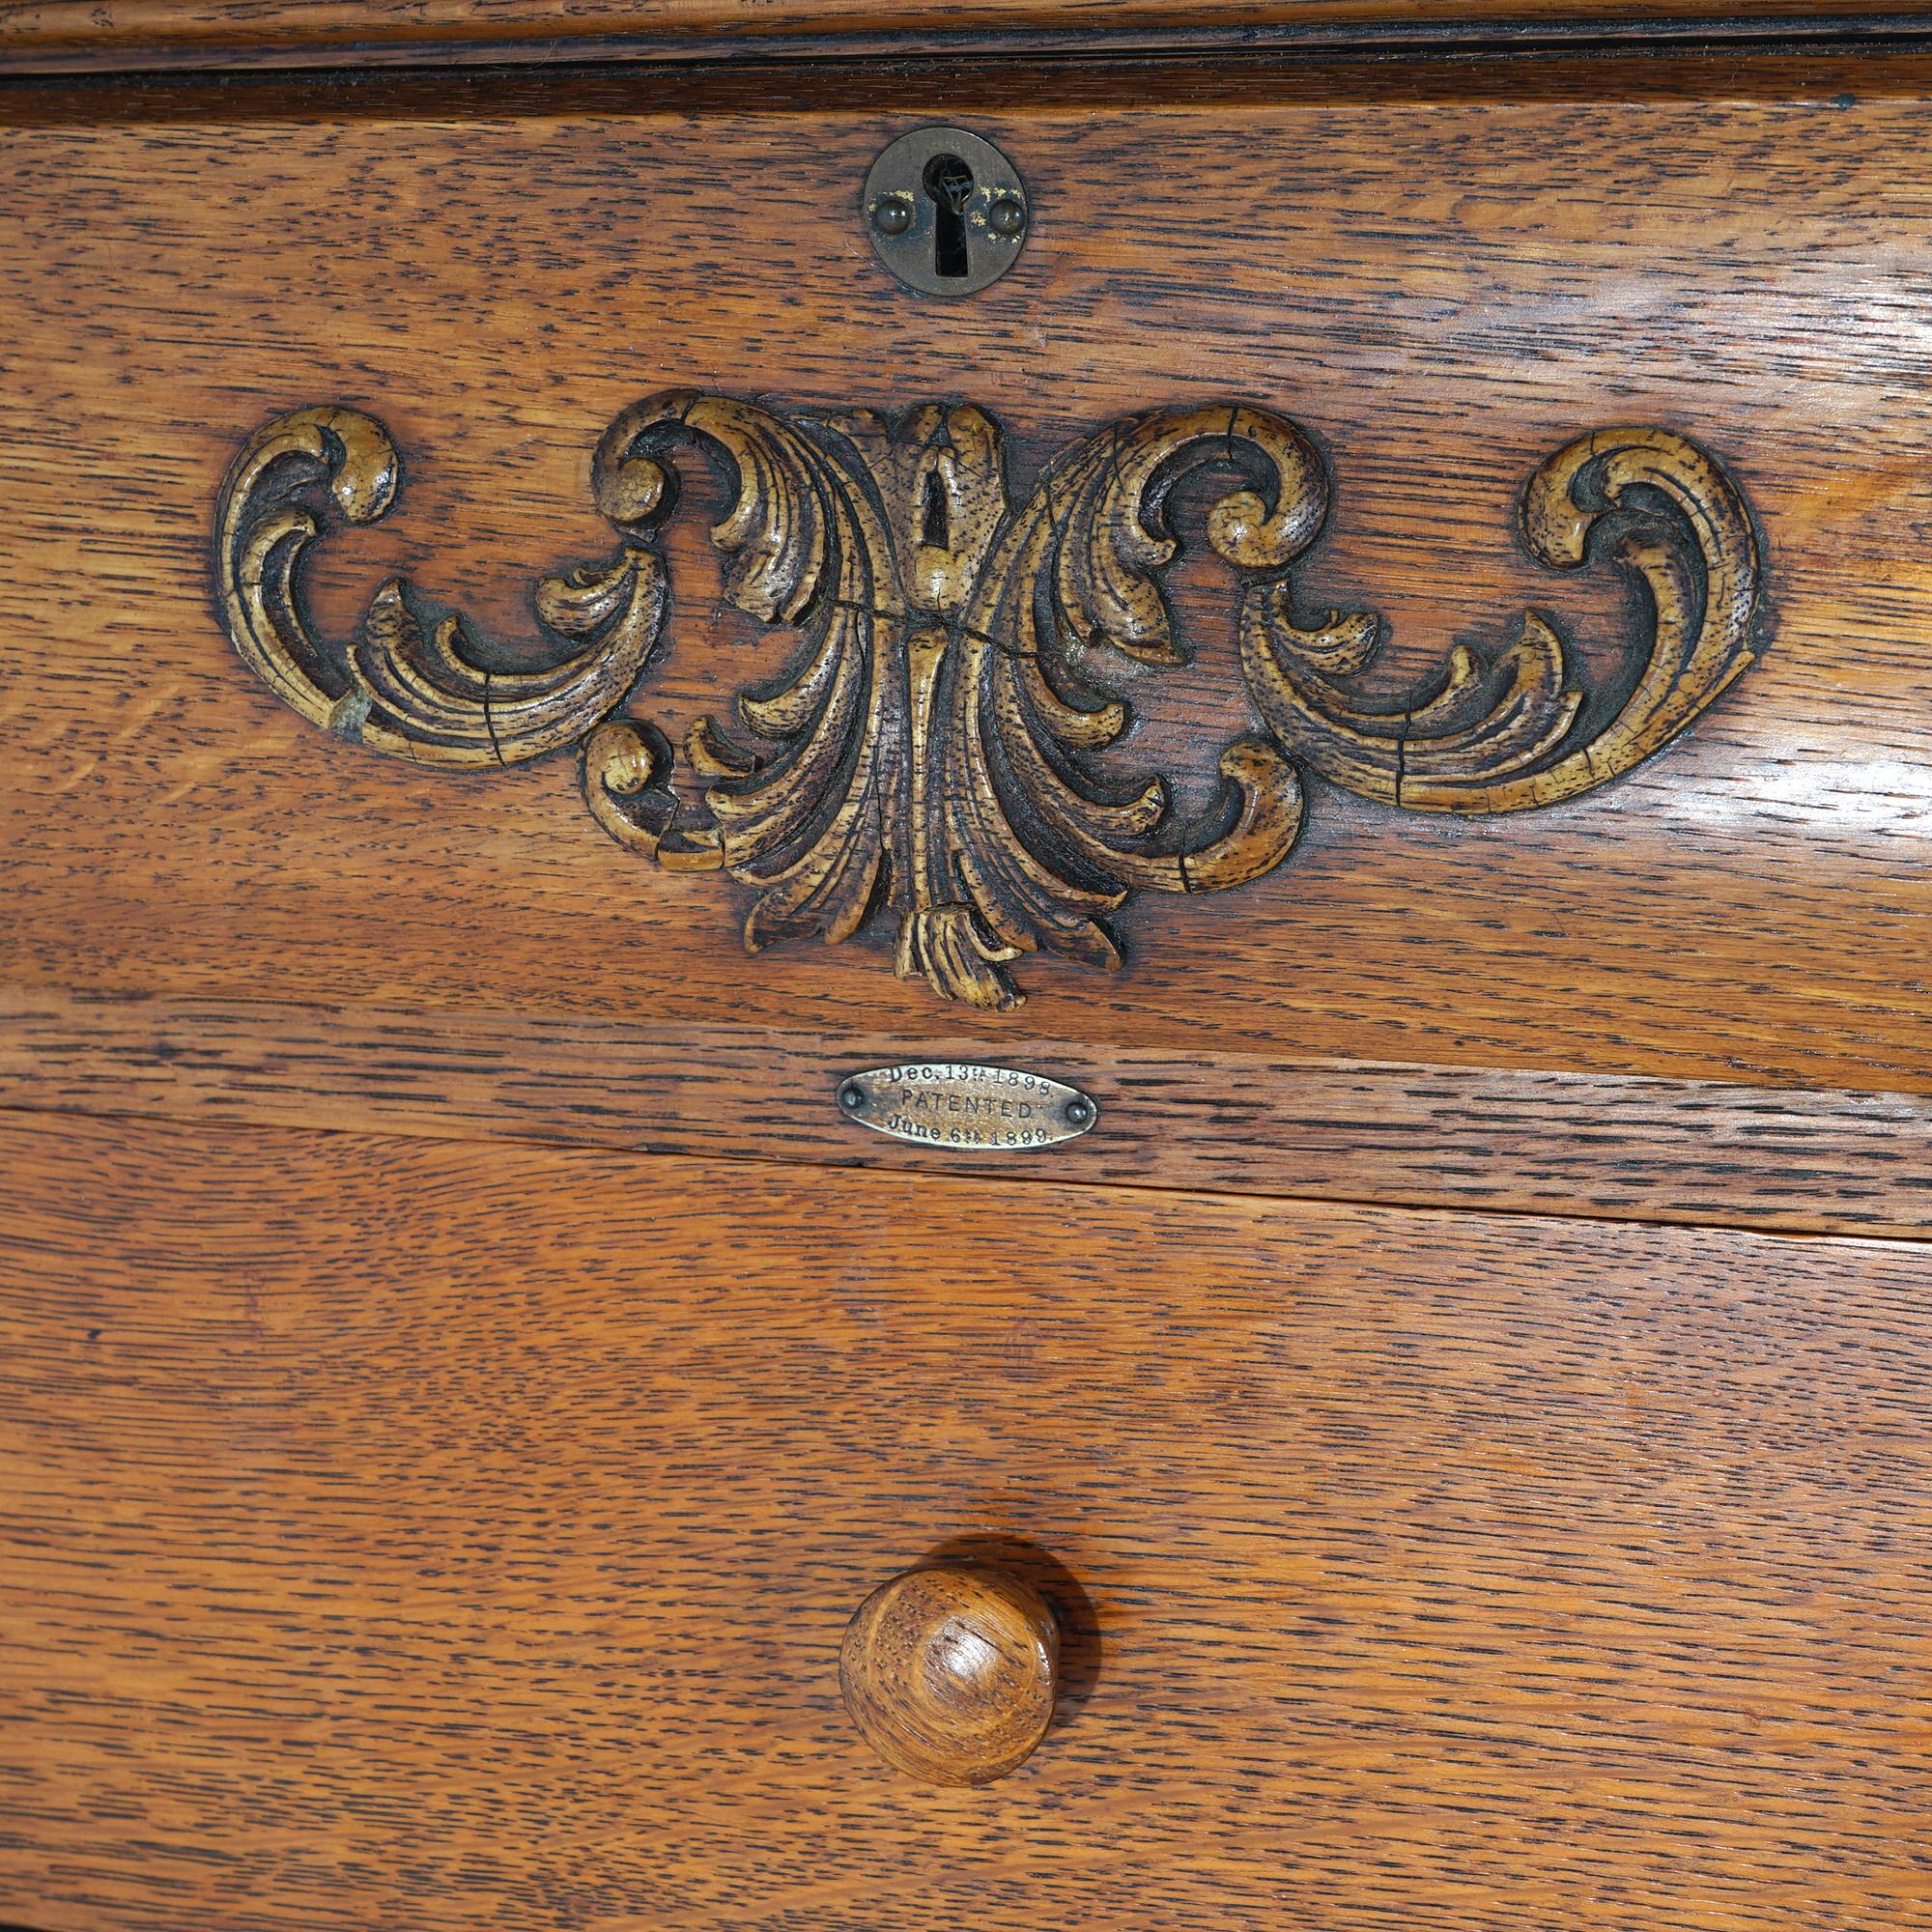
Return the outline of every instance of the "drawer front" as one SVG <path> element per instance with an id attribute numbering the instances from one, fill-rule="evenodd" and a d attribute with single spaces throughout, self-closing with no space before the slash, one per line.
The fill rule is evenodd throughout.
<path id="1" fill-rule="evenodd" d="M 925 1058 L 1016 1064 L 1091 1091 L 1108 1122 L 1032 1171 L 1369 1200 L 1916 1233 L 1932 1140 L 1924 976 L 1928 580 L 1918 320 L 1932 189 L 1912 167 L 1932 89 L 1921 60 L 1807 57 L 892 69 L 20 85 L 0 101 L 12 162 L 0 557 L 8 915 L 0 939 L 0 1097 L 28 1102 L 959 1168 L 977 1157 L 891 1146 L 840 1119 L 830 1097 L 852 1069 Z M 597 494 L 598 440 L 626 411 L 674 390 L 841 477 L 852 549 L 878 576 L 854 607 L 820 555 L 811 604 L 728 571 L 719 436 L 660 452 L 682 501 Z M 851 867 L 803 895 L 741 850 L 729 870 L 687 729 L 705 717 L 773 768 L 738 701 L 796 664 L 827 611 L 864 608 L 882 696 L 816 744 L 795 789 Z M 617 730 L 591 776 L 573 742 L 505 769 L 436 768 L 449 738 L 500 750 L 487 703 L 411 740 L 350 660 L 372 605 L 378 637 L 421 663 L 441 612 L 460 610 L 472 655 L 502 667 L 588 622 Z M 889 141 L 942 117 L 996 142 L 1024 181 L 1028 227 L 1011 271 L 970 299 L 934 300 L 898 285 L 868 241 L 861 187 Z M 1119 698 L 1123 731 L 1021 773 L 1000 682 L 1028 604 L 1065 586 L 1014 534 L 1032 503 L 1098 610 L 1105 555 L 1139 557 L 1112 622 L 1141 653 L 1067 644 L 1085 701 Z M 1507 723 L 1509 668 L 1556 663 L 1582 706 L 1546 759 L 1484 742 L 1476 811 L 1440 810 L 1386 732 L 1462 650 Z M 1335 633 L 1327 669 L 1383 723 L 1359 770 L 1243 658 L 1244 612 L 1319 630 L 1327 611 L 1379 613 L 1379 654 L 1354 673 Z M 295 573 L 296 613 L 323 653 L 289 673 L 237 613 L 248 547 L 215 540 L 219 503 L 245 537 L 294 510 L 322 528 Z M 1130 423 L 1216 423 L 1242 428 L 1188 443 L 1189 478 L 1068 501 L 1065 465 Z M 1011 563 L 990 631 L 966 611 L 967 573 L 898 560 L 934 512 L 912 446 L 938 419 L 957 463 L 946 540 Z M 1037 814 L 1069 785 L 1099 816 L 1159 777 L 1172 819 L 1102 864 Z M 1600 516 L 1603 465 L 1537 496 L 1553 458 L 1602 431 L 1685 485 Z M 1161 853 L 1230 831 L 1240 786 L 1302 812 L 1287 856 L 1245 878 L 1287 821 L 1259 812 L 1241 865 L 1186 868 Z M 321 477 L 348 449 L 311 412 L 361 431 L 366 521 L 347 524 Z M 294 415 L 320 451 L 241 488 L 251 436 Z M 909 679 L 932 663 L 983 703 L 914 728 Z M 959 900 L 1005 902 L 1038 861 L 1044 898 L 1002 935 Z M 628 556 L 608 598 L 533 595 L 561 572 Z M 658 634 L 628 696 L 613 635 L 628 611 Z M 1549 769 L 1581 754 L 1606 780 L 1533 807 Z M 1302 518 L 1236 542 L 1244 488 Z M 1645 703 L 1645 654 L 1709 636 Z M 879 788 L 853 820 L 836 810 L 863 756 Z M 1009 983 L 1025 1005 L 992 1011 L 956 995 Z M 1582 565 L 1548 567 L 1570 513 Z M 875 413 L 865 450 L 828 417 Z M 996 445 L 1012 507 L 986 509 Z"/>
<path id="2" fill-rule="evenodd" d="M 5 611 L 9 979 L 70 992 L 484 1012 L 1056 1050 L 1403 1063 L 1916 1094 L 1932 1045 L 1917 985 L 1931 607 L 1921 499 L 1932 424 L 1919 385 L 1920 263 L 1932 232 L 1932 186 L 1906 164 L 1926 121 L 1926 69 L 1820 58 L 1802 67 L 1770 60 L 1067 72 L 814 81 L 776 105 L 771 78 L 167 84 L 11 95 Z M 931 784 L 1022 829 L 954 831 L 937 899 L 967 897 L 971 867 L 1053 870 L 1018 958 L 990 964 L 942 917 L 911 935 L 883 902 L 854 934 L 855 870 L 805 906 L 724 870 L 668 869 L 599 829 L 571 745 L 508 770 L 427 770 L 346 684 L 335 736 L 299 717 L 236 652 L 210 583 L 247 569 L 211 536 L 225 475 L 263 424 L 311 407 L 381 422 L 402 479 L 386 515 L 326 529 L 299 571 L 305 621 L 339 655 L 387 579 L 408 580 L 426 621 L 457 609 L 479 654 L 538 646 L 531 598 L 546 576 L 624 554 L 592 491 L 597 440 L 630 405 L 689 390 L 800 438 L 823 415 L 949 404 L 962 469 L 997 429 L 1014 505 L 1047 502 L 1041 472 L 1124 422 L 1250 409 L 1171 498 L 1060 515 L 1095 611 L 1112 566 L 1165 518 L 1181 545 L 1108 619 L 1143 655 L 1095 646 L 1079 674 L 1126 707 L 1118 743 L 1054 751 L 1096 799 L 1165 780 L 1179 834 L 1218 826 L 1229 746 L 1288 745 L 1303 803 L 1299 842 L 1257 878 L 1095 860 L 1028 822 L 1053 789 L 1012 744 L 929 750 Z M 1276 742 L 1238 649 L 1239 620 L 1302 539 L 1280 607 L 1306 627 L 1331 610 L 1384 617 L 1381 655 L 1339 682 L 1371 708 L 1431 692 L 1452 664 L 1560 667 L 1607 781 L 1532 810 L 1539 770 L 1492 746 L 1476 813 L 1435 810 L 1384 737 L 1361 773 L 1312 725 Z M 729 584 L 711 529 L 728 496 L 701 450 L 671 452 L 684 501 L 636 545 L 661 559 L 669 605 L 630 713 L 664 734 L 696 820 L 686 727 L 705 716 L 746 744 L 738 696 L 776 677 L 813 624 L 772 573 Z M 1026 180 L 1032 227 L 1013 271 L 969 300 L 920 298 L 875 260 L 859 205 L 868 167 L 889 139 L 944 112 L 998 142 Z M 1593 523 L 1569 497 L 1535 511 L 1533 479 L 1581 436 L 1687 439 L 1713 466 L 1641 540 L 1716 517 L 1705 550 L 1636 575 L 1600 549 L 1567 571 L 1532 555 L 1522 518 Z M 1689 634 L 1726 597 L 1725 656 L 1682 673 L 1662 725 L 1615 732 L 1665 591 Z M 914 727 L 882 697 L 800 782 L 804 809 L 829 812 L 862 755 L 895 798 L 915 783 Z M 1300 502 L 1301 524 L 1217 554 L 1207 510 L 1242 488 Z M 923 848 L 884 807 L 843 860 L 908 893 Z M 899 517 L 930 509 L 881 446 L 839 461 Z M 1021 557 L 997 618 L 996 659 L 1052 573 Z M 1028 1002 L 999 1012 L 944 994 L 993 974 Z M 918 611 L 881 626 L 880 662 L 919 659 Z M 910 591 L 858 529 L 879 608 Z M 1529 611 L 1562 645 L 1511 657 Z M 1158 586 L 1182 664 L 1156 659 Z M 248 515 L 288 512 L 266 484 Z"/>
<path id="3" fill-rule="evenodd" d="M 559 1151 L 84 1122 L 57 1133 L 7 1117 L 0 1140 L 0 1915 L 52 1932 L 312 1932 L 321 1927 L 1452 1927 L 1472 1932 L 1895 1932 L 1932 1925 L 1926 1839 L 1929 1264 L 1911 1246 L 825 1173 Z M 1040 1584 L 1065 1630 L 1059 1717 L 1029 1763 L 980 1792 L 922 1787 L 873 1758 L 840 1706 L 838 1644 L 862 1599 L 909 1563 L 963 1549 Z"/>

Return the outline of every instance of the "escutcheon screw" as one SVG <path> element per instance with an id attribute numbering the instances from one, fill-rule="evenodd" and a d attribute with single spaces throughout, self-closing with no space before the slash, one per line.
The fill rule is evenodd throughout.
<path id="1" fill-rule="evenodd" d="M 894 237 L 904 235 L 913 225 L 914 212 L 910 199 L 901 194 L 894 193 L 881 197 L 872 210 L 873 226 L 883 235 Z"/>
<path id="2" fill-rule="evenodd" d="M 1018 197 L 1009 193 L 996 196 L 989 205 L 986 217 L 989 230 L 995 235 L 1007 239 L 1012 239 L 1022 234 L 1027 224 L 1027 212 L 1024 204 Z"/>

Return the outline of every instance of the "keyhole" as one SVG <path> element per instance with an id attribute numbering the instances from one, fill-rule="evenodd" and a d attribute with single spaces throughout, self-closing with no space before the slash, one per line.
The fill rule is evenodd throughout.
<path id="1" fill-rule="evenodd" d="M 976 185 L 971 166 L 955 155 L 944 154 L 934 156 L 925 167 L 923 180 L 923 190 L 935 205 L 934 241 L 934 273 L 942 279 L 960 279 L 969 275 L 969 262 L 965 212 Z"/>

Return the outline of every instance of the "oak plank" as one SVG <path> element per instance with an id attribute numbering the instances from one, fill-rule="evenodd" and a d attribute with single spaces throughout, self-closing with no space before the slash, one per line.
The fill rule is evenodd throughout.
<path id="1" fill-rule="evenodd" d="M 320 1924 L 719 1928 L 1243 1928 L 1350 1932 L 1909 1932 L 1931 1925 L 1923 1562 L 1932 1524 L 1932 1256 L 1919 1246 L 738 1165 L 558 1149 L 0 1116 L 0 1915 L 53 1932 L 288 1932 Z M 838 1646 L 858 1602 L 908 1562 L 960 1543 L 1003 1549 L 1055 1597 L 1071 1628 L 1063 1718 L 1027 1767 L 977 1795 L 908 1785 L 865 1752 L 838 1702 Z"/>
<path id="2" fill-rule="evenodd" d="M 1017 108 L 959 76 L 955 102 L 1023 160 L 1042 217 L 1021 268 L 975 303 L 919 304 L 883 279 L 857 226 L 830 225 L 807 258 L 735 181 L 752 162 L 798 208 L 844 207 L 882 133 L 877 109 L 681 102 L 523 90 L 501 119 L 473 92 L 453 117 L 317 80 L 244 110 L 242 82 L 77 121 L 71 92 L 11 91 L 0 396 L 0 617 L 7 903 L 0 978 L 29 990 L 429 1009 L 977 1040 L 995 1059 L 1050 1039 L 1092 1050 L 1434 1065 L 1887 1094 L 1922 1093 L 1932 1046 L 1920 941 L 1932 892 L 1919 853 L 1931 797 L 1932 586 L 1920 487 L 1932 428 L 1918 392 L 1918 263 L 1932 242 L 1932 185 L 1908 166 L 1928 96 L 1922 79 L 1847 93 L 1844 68 L 1784 64 L 1702 80 L 1693 99 L 1633 93 L 1628 65 L 1539 94 L 1444 98 L 1442 78 L 1353 104 L 1311 82 L 1104 114 L 1044 73 Z M 976 1021 L 894 980 L 877 938 L 743 956 L 732 887 L 629 860 L 588 823 L 567 760 L 470 782 L 363 756 L 303 726 L 236 663 L 209 606 L 206 518 L 238 440 L 274 409 L 332 397 L 383 413 L 402 440 L 407 477 L 398 513 L 324 549 L 317 601 L 340 629 L 391 569 L 469 610 L 485 636 L 519 637 L 535 575 L 608 545 L 584 492 L 589 445 L 621 404 L 670 382 L 837 406 L 970 395 L 1008 422 L 1025 467 L 1119 413 L 1236 392 L 1292 411 L 1323 443 L 1337 478 L 1334 515 L 1301 581 L 1308 601 L 1382 607 L 1405 670 L 1426 669 L 1452 639 L 1499 639 L 1525 605 L 1554 610 L 1591 651 L 1613 651 L 1629 613 L 1616 586 L 1539 572 L 1515 547 L 1515 494 L 1537 460 L 1586 425 L 1634 416 L 1682 424 L 1732 464 L 1763 521 L 1777 624 L 1770 650 L 1692 734 L 1613 789 L 1535 815 L 1452 824 L 1319 794 L 1301 847 L 1278 873 L 1221 899 L 1135 903 L 1122 918 L 1123 975 L 1037 964 L 1021 1015 Z M 1193 667 L 1134 676 L 1124 768 L 1165 764 L 1196 798 L 1244 714 L 1229 659 L 1226 578 L 1186 563 L 1176 595 Z M 720 602 L 698 475 L 672 543 L 678 634 L 639 707 L 669 722 L 716 706 L 778 650 Z"/>
<path id="3" fill-rule="evenodd" d="M 1809 1231 L 1923 1236 L 1932 1226 L 1932 1098 L 1444 1065 L 1295 1061 L 1250 1055 L 1179 1056 L 1032 1037 L 1023 1066 L 1075 1082 L 1101 1105 L 1099 1125 L 1086 1138 L 1020 1155 L 902 1145 L 842 1119 L 833 1096 L 843 1075 L 908 1060 L 972 1058 L 986 1042 L 969 1036 L 834 1032 L 238 1001 L 94 1000 L 0 987 L 0 1106 L 207 1122 L 250 1122 L 494 1141 L 507 1138 L 754 1160 L 988 1175 L 1014 1182 L 1080 1182 Z"/>

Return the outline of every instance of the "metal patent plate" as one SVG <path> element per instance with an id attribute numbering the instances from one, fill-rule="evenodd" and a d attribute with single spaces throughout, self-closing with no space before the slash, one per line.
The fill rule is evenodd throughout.
<path id="1" fill-rule="evenodd" d="M 881 1067 L 844 1077 L 837 1089 L 837 1103 L 844 1117 L 900 1141 L 966 1150 L 1011 1151 L 1050 1146 L 1087 1133 L 1098 1120 L 1096 1103 L 1079 1090 L 1043 1076 L 995 1065 L 931 1061 Z"/>

